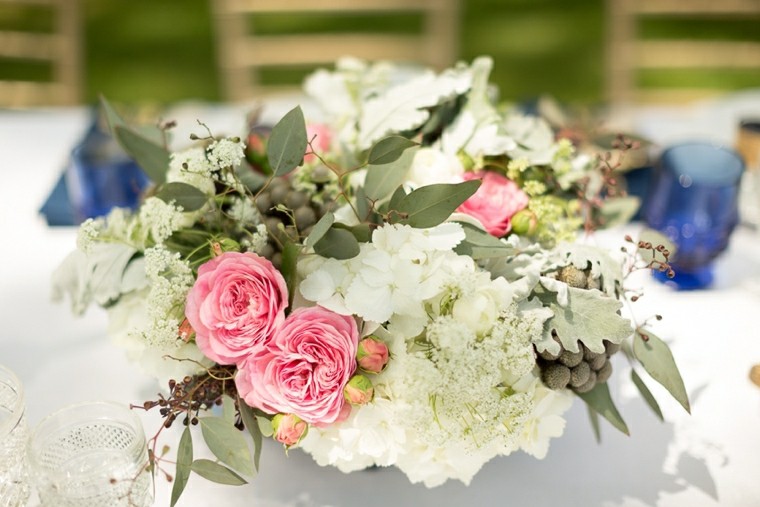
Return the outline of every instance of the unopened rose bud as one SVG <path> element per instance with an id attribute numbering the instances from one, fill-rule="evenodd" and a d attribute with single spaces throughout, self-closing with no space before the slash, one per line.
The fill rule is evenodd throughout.
<path id="1" fill-rule="evenodd" d="M 363 405 L 368 403 L 373 399 L 374 391 L 371 381 L 366 377 L 362 375 L 356 375 L 350 379 L 350 380 L 344 389 L 344 395 L 346 400 L 353 405 Z"/>
<path id="2" fill-rule="evenodd" d="M 213 257 L 217 257 L 221 255 L 225 252 L 241 252 L 240 244 L 236 241 L 230 238 L 223 238 L 218 241 L 211 244 L 211 254 Z"/>
<path id="3" fill-rule="evenodd" d="M 181 339 L 186 343 L 188 343 L 194 333 L 194 330 L 186 317 L 180 325 L 178 330 L 178 334 Z"/>
<path id="4" fill-rule="evenodd" d="M 389 358 L 389 352 L 386 344 L 373 336 L 370 336 L 360 341 L 357 350 L 357 359 L 359 367 L 363 370 L 369 373 L 380 373 L 387 365 Z"/>
<path id="5" fill-rule="evenodd" d="M 296 446 L 306 435 L 308 431 L 308 427 L 307 423 L 294 414 L 277 414 L 272 418 L 273 435 L 274 439 L 288 447 Z"/>
<path id="6" fill-rule="evenodd" d="M 538 220 L 536 216 L 532 211 L 524 209 L 516 213 L 511 219 L 512 231 L 519 235 L 527 235 L 529 236 L 535 233 L 538 226 Z"/>

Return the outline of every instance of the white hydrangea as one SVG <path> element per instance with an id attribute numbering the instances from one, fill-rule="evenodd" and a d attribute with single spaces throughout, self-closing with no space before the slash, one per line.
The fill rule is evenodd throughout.
<path id="1" fill-rule="evenodd" d="M 149 231 L 152 238 L 155 243 L 160 244 L 170 237 L 173 233 L 183 227 L 185 218 L 183 212 L 183 208 L 174 204 L 174 202 L 167 203 L 158 197 L 149 197 L 141 206 L 139 212 L 139 221 L 145 231 Z"/>
<path id="2" fill-rule="evenodd" d="M 207 149 L 208 161 L 211 163 L 215 170 L 238 166 L 242 161 L 244 157 L 244 143 L 237 139 L 224 138 L 224 139 L 214 141 Z"/>
<path id="3" fill-rule="evenodd" d="M 460 182 L 464 169 L 459 159 L 454 154 L 446 154 L 438 149 L 427 147 L 423 147 L 418 150 L 413 159 L 407 178 L 406 184 L 413 188 L 416 188 L 433 184 L 444 183 L 453 183 Z"/>

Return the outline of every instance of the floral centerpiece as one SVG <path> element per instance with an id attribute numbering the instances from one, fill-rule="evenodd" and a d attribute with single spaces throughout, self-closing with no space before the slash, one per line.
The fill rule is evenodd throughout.
<path id="1" fill-rule="evenodd" d="M 304 90 L 320 108 L 319 122 L 306 122 L 301 108 L 292 109 L 272 128 L 255 128 L 245 137 L 216 137 L 208 131 L 192 136 L 195 146 L 171 154 L 162 139 L 169 124 L 151 132 L 130 127 L 104 102 L 114 136 L 155 182 L 136 212 L 120 209 L 81 225 L 77 247 L 54 276 L 57 292 L 67 293 L 77 314 L 94 302 L 109 311 L 109 333 L 143 368 L 168 382 L 169 391 L 139 406 L 160 411 L 166 428 L 176 422 L 201 426 L 203 437 L 218 461 L 193 459 L 190 431 L 184 432 L 177 449 L 176 469 L 168 471 L 156 446 L 160 431 L 152 440 L 151 467 L 175 475 L 172 503 L 177 501 L 191 472 L 225 484 L 239 484 L 258 467 L 262 437 L 272 437 L 287 448 L 300 447 L 322 465 L 333 465 L 346 472 L 373 466 L 397 466 L 412 480 L 432 487 L 454 478 L 467 483 L 488 459 L 522 450 L 541 459 L 564 428 L 563 414 L 578 396 L 586 402 L 594 419 L 601 415 L 622 431 L 628 431 L 610 396 L 611 356 L 621 349 L 689 409 L 684 389 L 666 344 L 620 314 L 623 303 L 637 297 L 624 287 L 625 274 L 639 268 L 669 270 L 667 247 L 645 239 L 634 241 L 622 256 L 577 240 L 578 231 L 628 219 L 632 202 L 617 190 L 614 160 L 633 146 L 622 138 L 615 153 L 599 157 L 578 151 L 569 140 L 558 138 L 542 119 L 499 108 L 491 102 L 488 82 L 491 60 L 483 58 L 438 74 L 427 70 L 400 79 L 394 65 L 342 60 L 334 71 L 320 70 L 307 79 Z M 634 381 L 651 405 L 659 409 L 634 368 Z M 251 434 L 254 450 L 251 455 L 241 430 Z"/>

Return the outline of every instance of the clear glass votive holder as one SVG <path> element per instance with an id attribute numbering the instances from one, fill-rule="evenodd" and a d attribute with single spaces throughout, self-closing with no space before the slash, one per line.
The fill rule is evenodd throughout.
<path id="1" fill-rule="evenodd" d="M 30 488 L 28 480 L 28 469 L 26 459 L 26 447 L 28 436 L 28 429 L 26 421 L 24 396 L 22 384 L 12 371 L 0 365 L 0 507 L 16 507 L 25 505 L 30 495 Z"/>
<path id="2" fill-rule="evenodd" d="M 149 470 L 146 439 L 139 417 L 127 407 L 119 404 L 107 402 L 90 402 L 66 407 L 46 417 L 33 431 L 28 444 L 28 457 L 32 476 L 43 506 L 60 507 L 149 507 L 153 503 L 151 474 Z"/>

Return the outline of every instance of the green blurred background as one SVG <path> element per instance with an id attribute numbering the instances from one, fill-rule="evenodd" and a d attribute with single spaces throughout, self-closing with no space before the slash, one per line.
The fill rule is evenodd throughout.
<path id="1" fill-rule="evenodd" d="M 115 100 L 125 102 L 145 101 L 162 103 L 188 99 L 221 100 L 220 81 L 216 70 L 214 28 L 209 0 L 81 0 L 85 18 L 84 35 L 85 97 L 89 103 L 102 93 Z M 465 61 L 486 53 L 494 57 L 495 64 L 492 80 L 500 87 L 502 99 L 522 100 L 548 93 L 565 102 L 590 104 L 602 101 L 604 94 L 605 1 L 598 0 L 461 0 L 460 56 Z M 737 22 L 722 22 L 718 20 L 661 20 L 641 25 L 644 37 L 714 36 L 760 41 L 760 24 L 756 18 Z M 643 73 L 637 77 L 644 84 L 687 85 L 698 81 L 704 86 L 714 86 L 732 89 L 760 85 L 760 70 L 747 70 L 716 73 L 680 70 Z M 339 23 L 335 19 L 316 16 L 268 15 L 266 19 L 257 21 L 256 32 L 285 30 L 317 31 L 349 26 L 354 30 L 362 27 L 362 20 L 342 17 Z M 44 79 L 49 70 L 41 65 L 0 59 L 0 76 L 20 79 Z M 52 17 L 41 9 L 25 9 L 22 23 L 37 30 L 50 30 Z M 263 77 L 268 81 L 299 80 L 308 70 L 280 71 Z M 19 22 L 19 15 L 0 5 L 0 29 Z M 419 20 L 387 20 L 399 32 L 417 30 Z"/>

